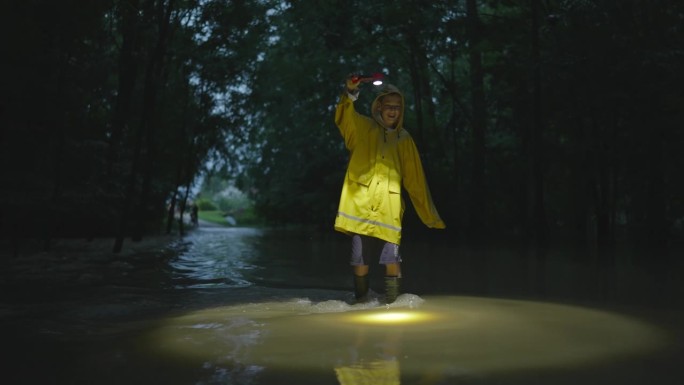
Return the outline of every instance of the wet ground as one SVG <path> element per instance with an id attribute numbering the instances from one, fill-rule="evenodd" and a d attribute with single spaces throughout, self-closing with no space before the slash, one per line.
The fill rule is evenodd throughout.
<path id="1" fill-rule="evenodd" d="M 495 261 L 502 271 L 488 275 L 488 291 L 479 296 L 463 289 L 473 273 L 467 269 L 469 259 L 438 259 L 431 264 L 415 264 L 415 255 L 448 255 L 444 245 L 416 244 L 404 248 L 406 292 L 390 307 L 382 303 L 380 275 L 373 273 L 371 302 L 353 304 L 349 284 L 346 239 L 332 235 L 250 229 L 202 227 L 182 239 L 164 238 L 128 245 L 122 254 L 109 253 L 109 241 L 60 241 L 50 253 L 28 252 L 19 260 L 5 255 L 1 274 L 0 319 L 2 346 L 0 383 L 15 384 L 540 384 L 681 384 L 684 379 L 684 317 L 680 306 L 650 306 L 646 303 L 600 302 L 583 298 L 534 298 L 518 295 L 525 290 L 504 272 L 515 267 L 514 255 L 502 255 Z M 580 291 L 571 287 L 561 293 Z"/>

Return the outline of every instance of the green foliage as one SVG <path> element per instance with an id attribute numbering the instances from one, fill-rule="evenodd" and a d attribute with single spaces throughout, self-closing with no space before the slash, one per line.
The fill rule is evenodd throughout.
<path id="1" fill-rule="evenodd" d="M 248 206 L 243 209 L 239 210 L 233 212 L 233 216 L 238 226 L 260 226 L 264 224 L 264 219 L 258 215 L 253 206 Z"/>
<path id="2" fill-rule="evenodd" d="M 582 1 L 525 2 L 478 0 L 477 35 L 469 35 L 466 1 L 331 1 L 311 3 L 300 1 L 215 1 L 122 0 L 93 2 L 39 0 L 2 5 L 9 31 L 21 31 L 21 39 L 7 39 L 7 76 L 3 77 L 1 159 L 6 186 L 0 192 L 4 236 L 114 235 L 157 231 L 167 216 L 167 203 L 182 201 L 199 177 L 205 179 L 200 202 L 243 217 L 242 223 L 257 223 L 256 215 L 273 223 L 332 225 L 348 155 L 333 121 L 334 107 L 345 77 L 352 72 L 382 72 L 405 92 L 408 107 L 405 121 L 420 150 L 435 201 L 450 229 L 465 230 L 478 175 L 484 175 L 487 234 L 521 234 L 530 230 L 531 212 L 538 212 L 551 232 L 583 238 L 594 232 L 618 234 L 617 228 L 666 243 L 684 217 L 681 143 L 684 102 L 681 91 L 684 63 L 683 5 L 676 2 Z M 473 135 L 475 102 L 470 52 L 481 53 L 485 124 L 484 162 L 479 165 Z M 366 113 L 373 92 L 367 86 L 356 106 Z M 231 185 L 244 192 L 246 197 L 217 196 Z"/>
<path id="3" fill-rule="evenodd" d="M 237 211 L 244 210 L 245 208 L 250 206 L 249 200 L 245 198 L 239 198 L 221 197 L 217 199 L 216 203 L 219 209 L 227 213 L 232 213 Z"/>
<path id="4" fill-rule="evenodd" d="M 234 182 L 219 175 L 212 174 L 206 176 L 203 181 L 197 201 L 208 207 L 206 210 L 215 210 L 218 214 L 211 214 L 220 216 L 222 221 L 225 222 L 225 217 L 230 216 L 236 221 L 237 225 L 243 226 L 252 225 L 259 225 L 263 220 L 256 214 L 253 201 L 246 194 L 234 186 Z"/>
<path id="5" fill-rule="evenodd" d="M 182 197 L 213 156 L 214 163 L 224 167 L 237 165 L 240 156 L 232 147 L 242 140 L 240 129 L 247 113 L 241 106 L 242 86 L 249 77 L 258 52 L 253 49 L 262 38 L 267 26 L 263 21 L 268 3 L 260 1 L 230 2 L 216 1 L 118 0 L 107 2 L 50 1 L 41 0 L 3 6 L 3 14 L 9 15 L 8 30 L 21 31 L 21 39 L 10 39 L 7 75 L 3 81 L 3 137 L 0 153 L 4 164 L 15 164 L 4 171 L 3 179 L 13 181 L 0 194 L 3 214 L 10 220 L 1 222 L 3 233 L 15 237 L 40 233 L 43 238 L 67 234 L 118 235 L 158 232 L 167 215 L 165 208 L 173 196 Z M 35 207 L 36 216 L 25 221 L 22 211 L 29 206 Z"/>
<path id="6" fill-rule="evenodd" d="M 200 198 L 195 201 L 198 207 L 199 211 L 213 211 L 217 210 L 217 205 L 216 207 L 215 203 L 208 199 Z"/>
<path id="7" fill-rule="evenodd" d="M 654 216 L 645 212 L 657 208 L 661 226 L 683 217 L 676 198 L 682 194 L 684 185 L 673 170 L 683 162 L 672 144 L 682 142 L 673 122 L 682 118 L 683 105 L 674 84 L 681 84 L 681 71 L 673 71 L 684 58 L 676 43 L 682 43 L 682 28 L 676 20 L 683 6 L 620 2 L 525 2 L 477 1 L 479 16 L 479 46 L 482 56 L 486 116 L 485 163 L 480 166 L 474 164 L 472 91 L 466 4 L 462 1 L 342 2 L 321 3 L 315 10 L 298 2 L 287 3 L 269 16 L 273 36 L 263 48 L 249 102 L 256 114 L 248 127 L 252 145 L 244 173 L 244 190 L 250 192 L 261 214 L 277 222 L 332 223 L 347 156 L 332 120 L 333 108 L 345 74 L 381 70 L 405 92 L 409 106 L 405 122 L 421 150 L 436 204 L 452 228 L 465 227 L 473 189 L 475 168 L 484 166 L 487 232 L 519 234 L 530 226 L 532 207 L 539 204 L 547 206 L 537 210 L 551 230 L 585 237 L 606 212 L 635 214 L 626 226 Z M 357 103 L 358 109 L 366 113 L 370 92 L 366 89 Z M 532 23 L 538 26 L 538 48 L 533 49 Z M 539 5 L 538 14 L 534 15 L 532 5 Z M 638 179 L 655 182 L 640 185 Z M 647 127 L 659 127 L 654 131 L 643 131 Z M 533 104 L 537 94 L 541 104 Z"/>

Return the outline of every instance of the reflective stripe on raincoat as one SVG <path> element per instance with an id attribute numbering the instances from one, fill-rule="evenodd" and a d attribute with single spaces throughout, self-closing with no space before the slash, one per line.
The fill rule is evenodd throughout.
<path id="1" fill-rule="evenodd" d="M 421 221 L 427 226 L 433 228 L 446 228 L 434 205 L 426 180 L 417 148 L 409 133 L 403 128 L 404 106 L 404 96 L 395 88 L 390 85 L 389 92 L 380 93 L 372 104 L 371 110 L 374 118 L 362 115 L 355 111 L 353 101 L 346 92 L 341 97 L 336 109 L 335 121 L 350 153 L 350 158 L 342 189 L 338 212 L 335 222 L 335 230 L 346 233 L 355 233 L 379 238 L 399 245 L 401 240 L 402 220 L 405 207 L 401 189 L 403 184 Z M 381 123 L 379 98 L 388 93 L 396 93 L 401 96 L 402 102 L 400 119 L 395 129 L 384 128 Z"/>

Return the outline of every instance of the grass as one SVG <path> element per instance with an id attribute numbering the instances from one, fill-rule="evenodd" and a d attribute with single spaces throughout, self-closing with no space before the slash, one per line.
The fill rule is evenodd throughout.
<path id="1" fill-rule="evenodd" d="M 224 226 L 229 226 L 228 222 L 227 222 L 223 216 L 223 213 L 219 210 L 205 211 L 202 210 L 198 212 L 198 217 L 203 220 L 209 222 Z"/>

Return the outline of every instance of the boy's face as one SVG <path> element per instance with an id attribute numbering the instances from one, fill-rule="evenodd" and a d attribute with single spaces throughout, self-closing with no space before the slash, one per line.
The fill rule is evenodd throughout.
<path id="1" fill-rule="evenodd" d="M 385 125 L 389 127 L 395 127 L 397 124 L 401 115 L 401 97 L 395 94 L 391 94 L 383 97 L 381 104 L 381 117 Z"/>

